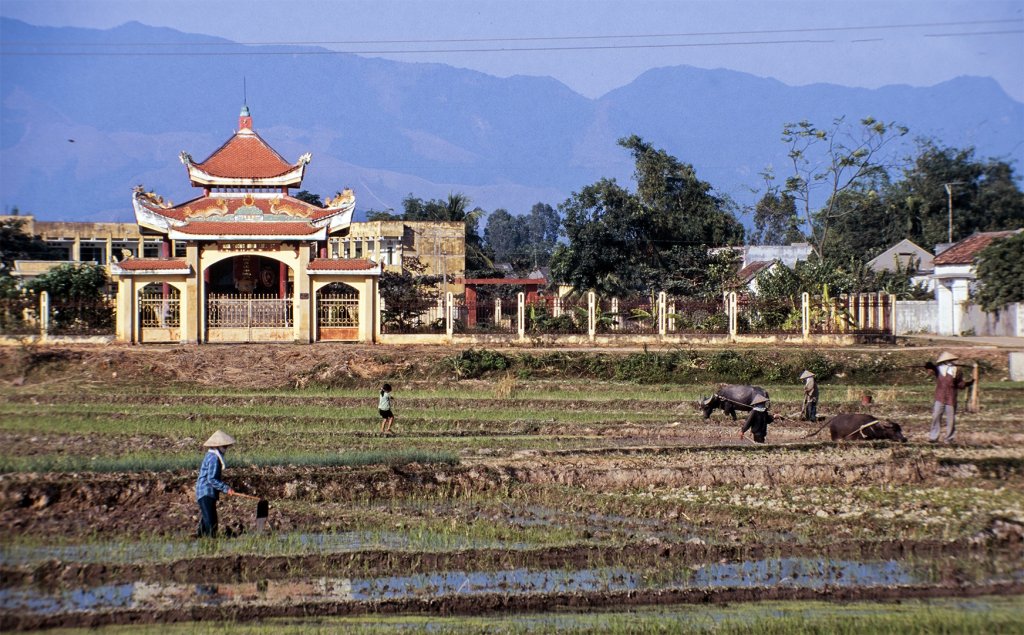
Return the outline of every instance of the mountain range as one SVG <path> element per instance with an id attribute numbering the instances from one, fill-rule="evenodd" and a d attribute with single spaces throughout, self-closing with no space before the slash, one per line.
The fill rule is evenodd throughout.
<path id="1" fill-rule="evenodd" d="M 247 100 L 257 132 L 289 161 L 312 151 L 304 188 L 325 196 L 352 186 L 359 210 L 399 208 L 408 194 L 426 199 L 461 192 L 487 211 L 502 207 L 517 215 L 540 201 L 556 206 L 575 191 L 603 177 L 630 180 L 633 161 L 616 140 L 634 133 L 695 167 L 698 176 L 741 204 L 753 203 L 766 166 L 784 173 L 787 148 L 781 141 L 782 124 L 806 119 L 822 126 L 841 116 L 853 122 L 867 116 L 908 126 L 911 132 L 901 152 L 913 153 L 912 137 L 932 137 L 943 145 L 976 148 L 978 156 L 1011 160 L 1018 169 L 1024 156 L 1024 105 L 1011 99 L 992 78 L 960 77 L 931 87 L 889 86 L 871 90 L 826 84 L 795 86 L 735 71 L 680 66 L 651 69 L 627 85 L 591 100 L 552 78 L 520 76 L 502 78 L 440 64 L 409 63 L 333 52 L 311 46 L 246 46 L 218 38 L 132 23 L 106 30 L 42 27 L 3 17 L 0 28 L 6 51 L 73 53 L 68 55 L 4 55 L 0 84 L 0 206 L 54 220 L 131 220 L 130 191 L 138 183 L 178 202 L 195 196 L 177 156 L 184 149 L 200 162 L 233 134 L 242 102 Z"/>

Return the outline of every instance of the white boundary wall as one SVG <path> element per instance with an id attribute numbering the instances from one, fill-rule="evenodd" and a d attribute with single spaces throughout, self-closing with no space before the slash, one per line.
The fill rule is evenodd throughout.
<path id="1" fill-rule="evenodd" d="M 895 301 L 893 312 L 893 335 L 900 335 L 923 333 L 935 333 L 938 325 L 938 302 L 933 300 L 921 301 L 905 301 Z"/>
<path id="2" fill-rule="evenodd" d="M 965 307 L 962 320 L 962 333 L 969 333 L 973 330 L 974 335 L 983 336 L 1016 337 L 1024 337 L 1024 303 L 1013 303 L 1005 305 L 1000 311 L 988 313 L 982 310 L 980 306 L 971 304 Z"/>

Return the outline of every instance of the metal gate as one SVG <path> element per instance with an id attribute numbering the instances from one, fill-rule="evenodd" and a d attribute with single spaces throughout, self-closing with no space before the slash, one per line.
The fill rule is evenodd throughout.
<path id="1" fill-rule="evenodd" d="M 293 303 L 290 297 L 281 298 L 269 295 L 231 294 L 210 294 L 207 299 L 207 340 L 212 341 L 279 341 L 293 339 Z"/>
<path id="2" fill-rule="evenodd" d="M 318 334 L 317 339 L 323 341 L 357 341 L 359 337 L 359 294 L 317 294 L 317 320 Z"/>

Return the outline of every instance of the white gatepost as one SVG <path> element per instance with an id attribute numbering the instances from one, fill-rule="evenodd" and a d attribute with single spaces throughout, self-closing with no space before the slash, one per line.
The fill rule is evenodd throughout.
<path id="1" fill-rule="evenodd" d="M 384 317 L 385 307 L 385 300 L 380 294 L 380 290 L 378 286 L 376 292 L 377 305 L 378 309 L 374 327 L 374 341 L 379 343 L 383 330 Z"/>
<path id="2" fill-rule="evenodd" d="M 46 340 L 48 334 L 50 321 L 50 301 L 48 292 L 44 289 L 40 294 L 39 300 L 40 304 L 39 309 L 39 317 L 40 339 Z"/>
<path id="3" fill-rule="evenodd" d="M 728 307 L 729 329 L 730 337 L 735 339 L 738 333 L 738 319 L 737 296 L 736 292 L 730 292 L 728 296 Z"/>
<path id="4" fill-rule="evenodd" d="M 454 315 L 455 309 L 452 292 L 448 292 L 445 297 L 445 303 L 448 309 L 445 311 L 446 327 L 446 333 L 449 338 L 453 337 L 454 329 Z"/>
<path id="5" fill-rule="evenodd" d="M 496 328 L 500 328 L 502 321 L 502 307 L 500 298 L 494 298 L 494 324 Z"/>
<path id="6" fill-rule="evenodd" d="M 557 318 L 562 315 L 562 299 L 559 295 L 553 298 L 553 317 Z"/>
<path id="7" fill-rule="evenodd" d="M 596 335 L 597 322 L 596 307 L 596 295 L 593 291 L 589 291 L 587 296 L 588 300 L 588 336 L 591 342 L 595 339 Z"/>
<path id="8" fill-rule="evenodd" d="M 517 313 L 517 327 L 519 339 L 525 339 L 525 311 L 526 305 L 524 292 L 519 292 L 517 295 L 518 304 Z"/>
<path id="9" fill-rule="evenodd" d="M 801 294 L 802 312 L 801 314 L 802 318 L 802 330 L 803 338 L 806 339 L 810 336 L 810 300 L 808 291 Z"/>
<path id="10" fill-rule="evenodd" d="M 884 331 L 885 327 L 885 312 L 884 301 L 885 293 L 880 290 L 877 294 L 877 317 L 876 328 L 880 331 Z"/>
<path id="11" fill-rule="evenodd" d="M 619 298 L 612 298 L 611 303 L 611 312 L 614 316 L 613 321 L 613 326 L 614 330 L 618 330 L 622 327 L 621 319 L 622 319 L 619 313 Z"/>
<path id="12" fill-rule="evenodd" d="M 659 335 L 663 336 L 667 335 L 667 293 L 663 291 L 658 294 L 657 308 L 658 306 L 658 327 Z"/>
<path id="13" fill-rule="evenodd" d="M 668 332 L 676 333 L 676 305 L 674 301 L 666 307 L 668 311 L 667 320 L 667 326 Z"/>

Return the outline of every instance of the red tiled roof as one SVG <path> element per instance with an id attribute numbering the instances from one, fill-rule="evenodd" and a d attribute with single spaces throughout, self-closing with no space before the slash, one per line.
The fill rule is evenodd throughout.
<path id="1" fill-rule="evenodd" d="M 289 163 L 254 132 L 247 131 L 237 133 L 205 160 L 195 165 L 211 175 L 227 178 L 268 178 L 278 176 L 291 170 L 296 166 Z"/>
<path id="2" fill-rule="evenodd" d="M 944 265 L 968 265 L 973 263 L 976 256 L 995 240 L 1015 234 L 1017 230 L 990 232 L 977 233 L 957 243 L 934 258 L 933 265 L 937 266 Z"/>
<path id="3" fill-rule="evenodd" d="M 117 266 L 126 271 L 153 270 L 176 270 L 187 269 L 189 266 L 185 260 L 177 259 L 160 259 L 138 258 L 131 258 L 117 263 Z"/>
<path id="4" fill-rule="evenodd" d="M 378 265 L 371 260 L 365 259 L 317 259 L 310 262 L 307 267 L 307 270 L 316 271 L 351 270 L 365 270 L 374 268 Z"/>
<path id="5" fill-rule="evenodd" d="M 760 273 L 769 267 L 776 261 L 771 260 L 769 261 L 755 261 L 742 268 L 737 274 L 738 278 L 745 283 L 749 282 L 753 279 Z"/>
<path id="6" fill-rule="evenodd" d="M 173 229 L 183 233 L 197 235 L 263 236 L 288 235 L 309 235 L 321 231 L 306 222 L 288 222 L 261 221 L 251 222 L 229 221 L 195 221 Z"/>

